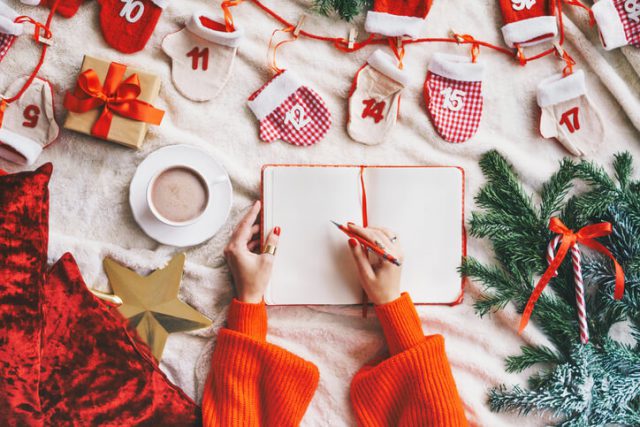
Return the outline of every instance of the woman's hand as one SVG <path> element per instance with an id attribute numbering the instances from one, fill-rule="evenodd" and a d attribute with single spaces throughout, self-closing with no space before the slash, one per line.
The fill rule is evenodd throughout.
<path id="1" fill-rule="evenodd" d="M 232 274 L 236 289 L 238 299 L 243 302 L 250 303 L 261 303 L 271 276 L 275 254 L 261 253 L 260 230 L 260 225 L 256 223 L 261 207 L 260 201 L 256 201 L 252 207 L 238 224 L 233 233 L 228 244 L 223 251 Z M 267 237 L 266 245 L 277 246 L 281 228 L 275 227 Z"/>
<path id="2" fill-rule="evenodd" d="M 387 261 L 376 255 L 371 255 L 371 261 L 367 250 L 354 239 L 348 241 L 357 266 L 361 284 L 371 301 L 378 305 L 390 302 L 400 297 L 400 287 L 401 267 Z M 351 231 L 361 237 L 377 245 L 402 262 L 403 258 L 403 253 L 396 236 L 392 231 L 381 227 L 370 227 L 364 228 L 349 222 L 348 226 Z"/>

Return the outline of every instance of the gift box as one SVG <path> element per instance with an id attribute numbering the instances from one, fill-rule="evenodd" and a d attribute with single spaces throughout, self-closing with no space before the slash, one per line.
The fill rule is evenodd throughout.
<path id="1" fill-rule="evenodd" d="M 164 112 L 152 106 L 158 95 L 160 87 L 160 77 L 119 63 L 106 61 L 85 55 L 75 89 L 66 93 L 64 105 L 69 112 L 63 127 L 124 145 L 131 148 L 139 149 L 143 143 L 149 124 L 157 125 L 161 123 Z"/>

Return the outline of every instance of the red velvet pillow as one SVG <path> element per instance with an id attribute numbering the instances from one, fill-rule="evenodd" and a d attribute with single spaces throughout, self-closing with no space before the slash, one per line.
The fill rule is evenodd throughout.
<path id="1" fill-rule="evenodd" d="M 43 352 L 41 361 L 40 396 L 45 426 L 71 425 L 112 426 L 191 426 L 199 423 L 200 410 L 193 401 L 167 379 L 158 367 L 147 345 L 140 340 L 133 330 L 127 330 L 127 322 L 116 310 L 97 298 L 88 291 L 73 257 L 66 253 L 51 269 L 44 290 L 44 309 Z"/>
<path id="2" fill-rule="evenodd" d="M 47 274 L 46 261 L 48 230 L 48 182 L 53 168 L 48 164 L 33 172 L 0 176 L 0 329 L 0 424 L 12 426 L 54 425 L 167 426 L 187 426 L 199 423 L 200 411 L 193 401 L 169 381 L 159 369 L 148 348 L 127 325 L 126 320 L 115 310 L 89 292 L 71 255 L 64 255 Z"/>
<path id="3" fill-rule="evenodd" d="M 29 172 L 0 176 L 0 326 L 2 330 L 0 337 L 0 420 L 9 420 L 18 425 L 32 425 L 40 415 L 38 388 L 41 326 L 42 322 L 40 300 L 46 267 L 48 238 L 48 184 L 52 170 L 51 164 L 46 164 L 34 172 Z"/>

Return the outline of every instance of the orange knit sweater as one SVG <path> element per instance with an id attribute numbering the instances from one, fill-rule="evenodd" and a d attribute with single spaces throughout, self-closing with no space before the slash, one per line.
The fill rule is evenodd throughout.
<path id="1" fill-rule="evenodd" d="M 210 374 L 205 387 L 202 405 L 204 426 L 294 426 L 299 424 L 317 388 L 319 374 L 316 366 L 281 348 L 266 342 L 267 318 L 265 304 L 248 304 L 234 300 L 230 307 L 227 329 L 222 329 L 214 352 Z M 364 426 L 467 426 L 462 406 L 444 349 L 444 341 L 441 335 L 424 336 L 418 315 L 409 296 L 405 293 L 395 301 L 375 307 L 392 357 L 369 363 L 356 374 L 351 384 L 351 399 L 358 424 Z"/>

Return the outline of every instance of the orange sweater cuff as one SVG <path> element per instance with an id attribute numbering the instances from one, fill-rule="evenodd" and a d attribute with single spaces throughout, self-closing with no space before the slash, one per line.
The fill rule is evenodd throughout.
<path id="1" fill-rule="evenodd" d="M 375 310 L 382 326 L 383 330 L 391 355 L 395 355 L 409 349 L 414 347 L 424 340 L 424 336 L 421 323 L 409 294 L 405 292 L 397 299 L 391 302 L 381 305 L 375 306 Z"/>
<path id="2" fill-rule="evenodd" d="M 230 306 L 227 319 L 227 328 L 241 333 L 261 342 L 266 341 L 267 327 L 267 315 L 266 306 L 264 302 L 258 304 L 246 303 L 240 301 L 234 298 Z"/>

